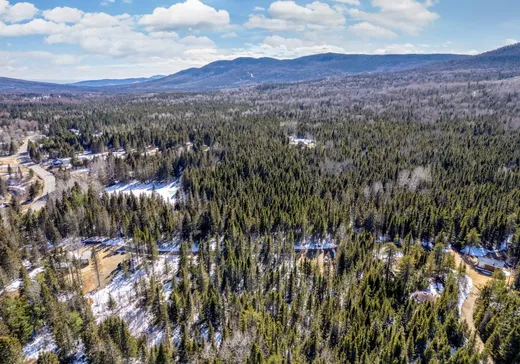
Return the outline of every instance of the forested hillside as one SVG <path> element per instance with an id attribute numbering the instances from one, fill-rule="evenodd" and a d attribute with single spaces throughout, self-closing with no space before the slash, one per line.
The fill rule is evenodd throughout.
<path id="1" fill-rule="evenodd" d="M 464 266 L 455 264 L 455 252 L 469 245 L 505 253 L 514 266 L 520 255 L 520 133 L 518 80 L 489 70 L 477 83 L 473 74 L 442 73 L 357 76 L 348 79 L 254 88 L 208 94 L 158 94 L 78 97 L 65 95 L 36 100 L 31 96 L 1 96 L 1 126 L 17 120 L 29 120 L 42 137 L 29 139 L 28 156 L 58 177 L 57 188 L 41 211 L 34 211 L 15 198 L 1 211 L 0 256 L 0 363 L 22 363 L 24 355 L 41 363 L 68 362 L 111 363 L 231 363 L 479 363 L 488 359 L 511 364 L 519 359 L 518 277 L 495 274 L 476 302 L 475 333 L 462 316 L 463 304 L 472 288 Z M 128 186 L 145 186 L 146 194 L 132 193 Z M 174 193 L 166 199 L 162 191 L 165 185 Z M 112 258 L 118 263 L 106 268 Z"/>

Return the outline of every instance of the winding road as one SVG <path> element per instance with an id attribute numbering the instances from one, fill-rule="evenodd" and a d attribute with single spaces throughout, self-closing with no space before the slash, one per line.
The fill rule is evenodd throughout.
<path id="1" fill-rule="evenodd" d="M 28 144 L 29 140 L 36 140 L 39 136 L 32 136 L 25 138 L 24 142 L 19 149 L 16 159 L 17 163 L 30 169 L 43 181 L 43 190 L 41 194 L 31 203 L 30 208 L 35 211 L 38 211 L 44 207 L 45 207 L 47 197 L 56 190 L 56 179 L 54 175 L 39 165 L 34 163 L 30 158 L 28 154 Z"/>

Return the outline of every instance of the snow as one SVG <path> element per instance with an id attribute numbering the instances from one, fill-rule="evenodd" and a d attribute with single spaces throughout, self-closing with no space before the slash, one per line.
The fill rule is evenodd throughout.
<path id="1" fill-rule="evenodd" d="M 112 239 L 108 239 L 103 241 L 102 244 L 104 246 L 125 246 L 127 245 L 127 241 L 125 239 L 121 238 L 116 238 Z"/>
<path id="2" fill-rule="evenodd" d="M 175 197 L 180 188 L 180 185 L 178 181 L 173 183 L 159 183 L 155 182 L 149 183 L 140 183 L 136 181 L 128 183 L 123 183 L 110 186 L 105 189 L 109 194 L 116 193 L 132 194 L 138 197 L 145 195 L 146 196 L 152 196 L 153 192 L 160 196 L 166 201 L 174 204 L 176 200 Z"/>
<path id="3" fill-rule="evenodd" d="M 53 351 L 56 349 L 55 339 L 50 328 L 46 327 L 37 334 L 32 341 L 24 346 L 23 349 L 24 354 L 28 360 L 37 360 L 40 354 Z"/>
<path id="4" fill-rule="evenodd" d="M 471 256 L 479 257 L 483 257 L 487 255 L 490 252 L 486 249 L 481 247 L 471 246 L 466 246 L 460 251 L 464 254 L 467 254 Z"/>
<path id="5" fill-rule="evenodd" d="M 462 308 L 464 302 L 469 296 L 472 290 L 473 286 L 473 282 L 471 278 L 467 275 L 463 275 L 459 280 L 459 290 L 458 305 L 459 315 L 461 314 Z"/>
<path id="6" fill-rule="evenodd" d="M 311 243 L 297 244 L 293 247 L 295 251 L 318 250 L 325 250 L 336 249 L 337 247 L 335 244 L 328 242 L 321 243 L 317 242 L 309 242 Z"/>
<path id="7" fill-rule="evenodd" d="M 160 258 L 154 263 L 153 270 L 151 266 L 147 269 L 142 267 L 128 277 L 125 276 L 123 272 L 119 272 L 114 278 L 111 283 L 104 288 L 85 297 L 91 301 L 93 313 L 99 323 L 112 315 L 116 315 L 123 319 L 127 324 L 133 336 L 138 337 L 144 333 L 155 342 L 161 338 L 162 336 L 153 325 L 153 319 L 152 314 L 139 305 L 140 300 L 136 299 L 136 294 L 135 286 L 140 285 L 144 282 L 148 283 L 152 275 L 155 275 L 157 283 L 162 283 L 165 279 L 170 279 L 176 269 L 177 257 L 173 256 L 158 257 Z M 164 299 L 168 299 L 171 292 L 171 284 L 166 284 L 163 288 Z M 109 302 L 111 296 L 116 303 L 116 308 L 112 310 L 108 308 Z M 166 264 L 169 264 L 169 273 L 166 273 Z"/>
<path id="8" fill-rule="evenodd" d="M 425 291 L 426 292 L 433 295 L 438 296 L 442 295 L 444 288 L 443 284 L 439 282 L 435 282 L 431 281 L 429 286 L 428 287 Z"/>
<path id="9" fill-rule="evenodd" d="M 306 147 L 310 148 L 314 148 L 315 146 L 315 142 L 313 139 L 305 138 L 300 138 L 292 136 L 290 138 L 289 144 L 298 146 L 299 145 L 303 145 Z"/>
<path id="10" fill-rule="evenodd" d="M 6 292 L 13 292 L 17 291 L 20 287 L 22 283 L 21 279 L 17 279 L 13 281 L 9 285 L 5 287 L 4 291 L 0 291 L 0 295 L 1 294 L 5 291 Z M 35 280 L 36 276 L 44 271 L 44 267 L 39 267 L 41 268 L 36 268 L 29 272 L 29 277 L 31 280 Z"/>

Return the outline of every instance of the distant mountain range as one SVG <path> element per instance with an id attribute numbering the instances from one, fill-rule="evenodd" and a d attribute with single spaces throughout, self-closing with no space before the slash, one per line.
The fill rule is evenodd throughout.
<path id="1" fill-rule="evenodd" d="M 350 55 L 329 53 L 309 56 L 288 60 L 281 60 L 270 58 L 240 58 L 229 61 L 219 61 L 211 63 L 201 68 L 191 68 L 166 77 L 143 84 L 140 88 L 148 90 L 211 90 L 269 83 L 284 83 L 320 79 L 328 77 L 338 77 L 370 72 L 393 72 L 416 68 L 435 63 L 462 59 L 466 56 L 447 54 L 421 55 Z"/>
<path id="2" fill-rule="evenodd" d="M 69 85 L 62 85 L 5 78 L 0 78 L 0 92 L 48 93 L 54 92 L 137 92 L 174 91 L 209 91 L 253 85 L 294 82 L 321 79 L 331 77 L 342 77 L 363 73 L 394 72 L 425 68 L 429 70 L 468 70 L 477 69 L 520 70 L 520 43 L 474 56 L 449 54 L 409 55 L 366 55 L 320 54 L 289 60 L 281 60 L 270 58 L 240 58 L 228 61 L 217 61 L 200 68 L 192 68 L 167 76 L 155 76 L 148 78 L 136 78 L 116 80 L 103 80 L 85 81 Z"/>
<path id="3" fill-rule="evenodd" d="M 101 87 L 116 86 L 137 84 L 159 79 L 166 77 L 165 75 L 157 75 L 147 78 L 139 78 L 117 79 L 111 79 L 91 80 L 78 82 L 69 84 L 73 86 L 88 87 Z"/>

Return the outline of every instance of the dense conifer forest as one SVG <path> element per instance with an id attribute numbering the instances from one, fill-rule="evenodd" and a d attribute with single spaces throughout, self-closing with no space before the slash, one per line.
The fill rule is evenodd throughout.
<path id="1" fill-rule="evenodd" d="M 44 137 L 28 139 L 28 157 L 50 169 L 56 161 L 70 161 L 70 165 L 51 168 L 59 182 L 43 209 L 35 212 L 15 198 L 0 212 L 0 307 L 0 363 L 22 363 L 29 347 L 43 332 L 52 338 L 52 348 L 39 355 L 38 363 L 473 363 L 514 363 L 520 361 L 519 278 L 495 274 L 476 301 L 474 333 L 460 314 L 468 282 L 464 266 L 457 264 L 451 251 L 477 245 L 489 250 L 499 250 L 507 242 L 507 254 L 514 265 L 520 257 L 520 136 L 518 117 L 518 92 L 495 74 L 478 84 L 451 75 L 448 79 L 406 88 L 397 76 L 360 76 L 330 83 L 327 90 L 325 81 L 296 85 L 269 86 L 211 94 L 94 95 L 89 99 L 66 96 L 39 101 L 19 95 L 1 98 L 1 127 L 17 124 L 3 153 L 11 155 L 31 131 Z M 137 277 L 128 296 L 110 295 L 99 317 L 94 295 L 85 293 L 80 261 L 66 259 L 71 248 L 94 236 L 124 240 L 127 258 L 118 265 L 113 280 Z M 177 183 L 179 190 L 172 203 L 154 192 L 145 196 L 106 192 L 109 186 L 133 182 Z M 119 314 L 128 299 L 150 318 L 151 331 L 134 336 L 134 322 Z M 100 253 L 93 248 L 90 258 L 101 292 Z M 175 241 L 177 249 L 166 259 L 162 246 Z M 434 299 L 418 299 L 430 287 L 437 287 Z M 12 282 L 19 282 L 16 290 L 7 291 Z M 376 85 L 380 92 L 367 92 Z"/>

